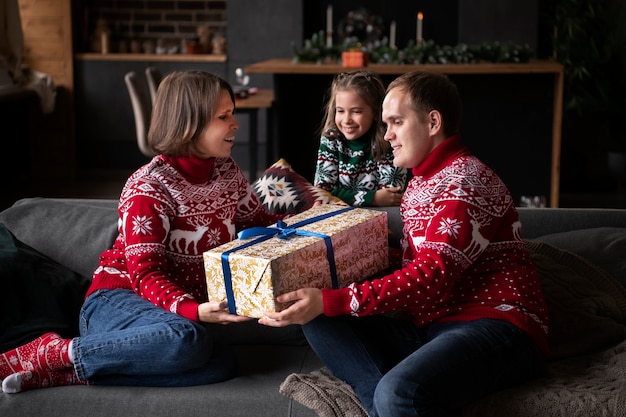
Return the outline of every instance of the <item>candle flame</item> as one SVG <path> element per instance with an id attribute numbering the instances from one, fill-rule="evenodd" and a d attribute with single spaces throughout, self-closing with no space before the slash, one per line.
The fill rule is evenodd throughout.
<path id="1" fill-rule="evenodd" d="M 422 12 L 418 12 L 417 17 L 420 21 L 421 20 L 423 19 L 423 14 Z"/>

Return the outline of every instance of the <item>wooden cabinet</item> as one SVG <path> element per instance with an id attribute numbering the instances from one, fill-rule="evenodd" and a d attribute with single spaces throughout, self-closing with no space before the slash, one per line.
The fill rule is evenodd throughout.
<path id="1" fill-rule="evenodd" d="M 24 63 L 33 69 L 51 75 L 56 85 L 66 88 L 71 92 L 73 88 L 72 41 L 71 7 L 70 0 L 18 0 L 24 40 Z"/>
<path id="2" fill-rule="evenodd" d="M 32 181 L 55 181 L 73 179 L 75 167 L 75 145 L 73 103 L 73 75 L 71 7 L 71 0 L 18 0 L 24 42 L 23 61 L 30 69 L 50 75 L 57 88 L 54 111 L 34 120 L 30 120 L 27 131 L 31 132 L 29 138 L 30 167 L 29 174 Z"/>

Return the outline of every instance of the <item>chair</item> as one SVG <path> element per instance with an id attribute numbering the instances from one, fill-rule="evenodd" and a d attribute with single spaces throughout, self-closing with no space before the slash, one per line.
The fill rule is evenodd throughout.
<path id="1" fill-rule="evenodd" d="M 150 95 L 151 101 L 153 105 L 154 103 L 158 86 L 161 81 L 162 77 L 162 73 L 155 67 L 147 67 L 145 70 L 146 79 L 148 84 Z"/>
<path id="2" fill-rule="evenodd" d="M 127 87 L 131 102 L 135 121 L 137 144 L 141 153 L 148 157 L 152 157 L 156 154 L 151 148 L 147 140 L 147 135 L 151 114 L 152 105 L 144 86 L 135 72 L 131 71 L 126 74 L 124 78 Z"/>

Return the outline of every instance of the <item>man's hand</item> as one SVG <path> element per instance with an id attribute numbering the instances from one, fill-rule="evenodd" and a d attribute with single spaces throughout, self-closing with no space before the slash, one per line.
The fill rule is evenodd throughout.
<path id="1" fill-rule="evenodd" d="M 259 323 L 267 326 L 276 327 L 283 327 L 292 324 L 305 324 L 312 320 L 323 312 L 322 290 L 315 288 L 304 288 L 288 293 L 282 294 L 277 297 L 277 301 L 283 303 L 293 302 L 293 304 L 286 309 L 280 312 L 266 312 L 264 317 L 259 319 Z"/>

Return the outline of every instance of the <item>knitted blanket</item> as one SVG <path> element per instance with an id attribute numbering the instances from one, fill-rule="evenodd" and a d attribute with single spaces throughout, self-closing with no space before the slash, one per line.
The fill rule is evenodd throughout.
<path id="1" fill-rule="evenodd" d="M 626 416 L 626 309 L 626 291 L 614 277 L 580 257 L 540 242 L 527 242 L 531 257 L 538 269 L 543 291 L 548 304 L 552 329 L 550 340 L 551 355 L 545 373 L 542 377 L 520 386 L 500 391 L 475 402 L 464 409 L 459 417 L 527 417 Z M 290 374 L 280 387 L 280 392 L 314 411 L 321 417 L 368 417 L 350 386 L 332 375 L 328 369 L 323 368 L 307 374 Z"/>
<path id="2" fill-rule="evenodd" d="M 508 417 L 588 417 L 597 416 L 626 417 L 626 341 L 618 345 L 599 353 L 559 361 L 549 365 L 545 376 L 522 386 L 501 391 L 475 402 L 463 410 L 459 417 L 500 417 L 504 415 Z M 307 374 L 290 374 L 280 387 L 280 392 L 314 411 L 321 417 L 368 417 L 350 386 L 332 375 L 328 369 L 322 368 Z"/>

